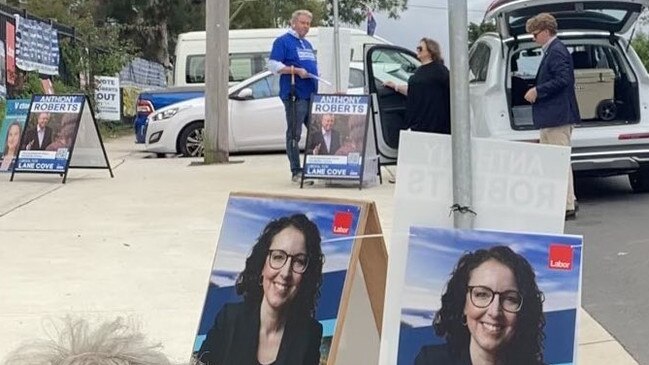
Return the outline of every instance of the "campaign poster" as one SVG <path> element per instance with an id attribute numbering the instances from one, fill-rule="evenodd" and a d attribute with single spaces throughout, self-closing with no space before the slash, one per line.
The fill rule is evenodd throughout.
<path id="1" fill-rule="evenodd" d="M 4 120 L 0 126 L 0 172 L 10 172 L 13 168 L 18 152 L 22 135 L 29 110 L 30 103 L 30 99 L 11 99 L 6 101 L 6 115 Z"/>
<path id="2" fill-rule="evenodd" d="M 36 20 L 28 19 L 16 14 L 14 16 L 16 25 L 15 44 L 15 58 L 16 66 L 25 71 L 37 71 L 42 74 L 49 75 L 58 75 L 60 55 L 58 36 L 58 32 L 52 25 Z"/>
<path id="3" fill-rule="evenodd" d="M 95 76 L 95 100 L 97 112 L 95 117 L 100 120 L 115 121 L 121 121 L 120 93 L 120 85 L 119 78 L 115 77 L 99 76 Z"/>
<path id="4" fill-rule="evenodd" d="M 361 179 L 365 152 L 365 143 L 367 132 L 369 104 L 369 97 L 365 95 L 332 95 L 318 94 L 312 98 L 309 128 L 308 127 L 305 152 L 304 173 L 304 178 L 347 179 Z"/>
<path id="5" fill-rule="evenodd" d="M 232 195 L 227 203 L 201 318 L 193 350 L 193 359 L 205 364 L 231 364 L 274 363 L 312 365 L 327 365 L 333 338 L 343 329 L 337 324 L 343 290 L 359 225 L 362 205 L 321 201 L 309 199 L 244 196 Z M 269 338 L 261 338 L 260 329 L 269 330 L 275 335 L 270 337 L 280 343 L 279 347 L 263 346 Z M 258 354 L 276 351 L 276 356 L 258 358 Z"/>
<path id="6" fill-rule="evenodd" d="M 408 254 L 405 285 L 401 302 L 401 321 L 399 338 L 398 365 L 425 365 L 445 354 L 449 362 L 470 357 L 469 343 L 473 343 L 505 364 L 577 364 L 577 340 L 576 331 L 581 294 L 582 254 L 582 238 L 578 236 L 432 228 L 413 225 L 409 232 Z M 452 348 L 456 349 L 451 356 L 448 351 Z"/>
<path id="7" fill-rule="evenodd" d="M 20 149 L 14 171 L 22 172 L 64 173 L 67 169 L 68 164 L 74 144 L 85 99 L 83 95 L 34 95 L 32 101 L 25 131 L 21 139 Z"/>
<path id="8" fill-rule="evenodd" d="M 6 63 L 5 45 L 3 41 L 0 41 L 0 97 L 5 98 L 7 94 L 6 81 L 7 70 Z"/>
<path id="9" fill-rule="evenodd" d="M 6 36 L 6 65 L 7 83 L 13 85 L 15 84 L 16 73 L 15 52 L 15 27 L 11 22 L 6 22 L 6 28 L 5 26 Z"/>

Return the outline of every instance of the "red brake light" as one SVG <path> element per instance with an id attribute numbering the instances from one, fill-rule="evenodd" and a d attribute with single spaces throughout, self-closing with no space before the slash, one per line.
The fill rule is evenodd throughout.
<path id="1" fill-rule="evenodd" d="M 143 100 L 139 99 L 137 101 L 136 107 L 137 113 L 144 114 L 148 115 L 149 114 L 154 112 L 155 110 L 151 102 L 147 100 Z"/>
<path id="2" fill-rule="evenodd" d="M 619 135 L 618 139 L 621 140 L 641 139 L 645 138 L 649 138 L 649 133 L 632 133 L 630 134 L 623 134 Z"/>

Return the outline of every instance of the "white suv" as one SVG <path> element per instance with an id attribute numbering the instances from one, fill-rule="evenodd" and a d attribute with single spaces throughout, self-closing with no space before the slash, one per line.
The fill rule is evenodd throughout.
<path id="1" fill-rule="evenodd" d="M 603 176 L 628 174 L 632 189 L 637 192 L 649 192 L 649 76 L 637 54 L 621 36 L 632 28 L 639 15 L 649 4 L 649 0 L 622 0 L 612 1 L 590 0 L 569 1 L 563 0 L 495 0 L 487 10 L 485 20 L 495 20 L 498 32 L 484 34 L 473 44 L 469 55 L 472 135 L 477 136 L 531 142 L 539 140 L 539 134 L 532 124 L 531 105 L 522 98 L 526 91 L 535 84 L 536 73 L 541 57 L 540 48 L 525 31 L 526 20 L 540 12 L 550 12 L 556 17 L 559 28 L 559 37 L 571 52 L 575 67 L 577 97 L 582 121 L 576 125 L 572 140 L 572 167 L 577 175 Z M 379 149 L 384 159 L 394 157 L 397 147 L 398 130 L 403 128 L 403 99 L 378 83 L 369 83 L 369 91 L 376 93 L 379 106 L 378 121 Z M 389 55 L 391 60 L 401 57 L 405 60 L 402 70 L 411 70 L 418 65 L 411 51 L 376 45 L 367 52 L 369 81 L 373 66 Z"/>

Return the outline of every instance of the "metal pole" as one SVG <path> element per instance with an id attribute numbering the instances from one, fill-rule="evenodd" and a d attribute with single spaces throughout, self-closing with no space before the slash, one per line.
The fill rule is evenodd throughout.
<path id="1" fill-rule="evenodd" d="M 206 35 L 205 84 L 205 127 L 203 135 L 204 151 L 204 164 L 229 162 L 228 97 L 229 53 L 228 47 L 229 35 L 229 15 L 230 1 L 206 1 Z"/>
<path id="2" fill-rule="evenodd" d="M 339 13 L 339 7 L 338 0 L 333 0 L 334 26 L 334 67 L 335 76 L 333 81 L 334 83 L 334 88 L 336 92 L 340 92 L 342 84 L 340 78 L 341 73 L 340 56 L 340 46 Z"/>
<path id="3" fill-rule="evenodd" d="M 467 0 L 447 0 L 450 41 L 450 71 L 452 139 L 453 173 L 453 202 L 461 208 L 472 208 L 472 180 L 471 157 L 471 141 L 469 91 L 468 41 Z M 454 209 L 454 226 L 458 228 L 469 229 L 473 227 L 473 214 L 463 209 Z"/>

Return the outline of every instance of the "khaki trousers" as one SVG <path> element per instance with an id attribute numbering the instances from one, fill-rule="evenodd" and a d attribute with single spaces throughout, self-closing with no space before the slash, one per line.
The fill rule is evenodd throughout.
<path id="1" fill-rule="evenodd" d="M 571 147 L 571 137 L 573 126 L 569 124 L 556 127 L 546 128 L 540 129 L 540 144 L 546 144 Z M 572 167 L 569 168 L 568 187 L 566 205 L 566 210 L 575 210 L 575 202 L 576 198 L 574 193 L 574 189 Z"/>

